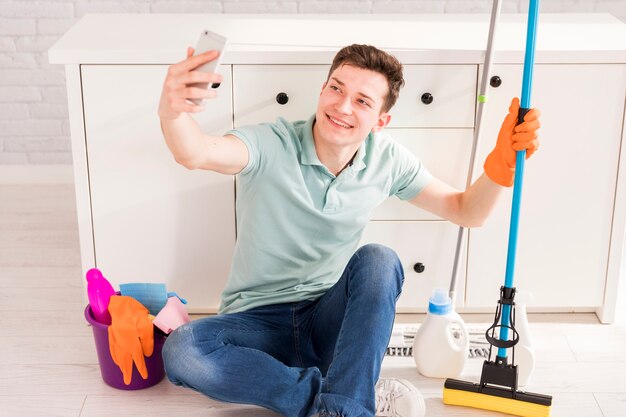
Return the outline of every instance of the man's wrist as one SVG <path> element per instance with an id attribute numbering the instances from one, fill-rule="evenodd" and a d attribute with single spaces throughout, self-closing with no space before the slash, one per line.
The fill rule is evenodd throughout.
<path id="1" fill-rule="evenodd" d="M 499 156 L 493 152 L 486 158 L 484 165 L 484 171 L 488 178 L 489 178 L 494 182 L 504 187 L 510 187 L 513 185 L 515 173 L 515 168 L 508 167 L 504 161 L 498 159 Z"/>

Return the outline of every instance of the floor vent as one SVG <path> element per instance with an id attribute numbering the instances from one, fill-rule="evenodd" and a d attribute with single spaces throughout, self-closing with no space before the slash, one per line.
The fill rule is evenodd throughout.
<path id="1" fill-rule="evenodd" d="M 419 324 L 403 324 L 394 326 L 391 339 L 386 351 L 386 356 L 390 356 L 409 357 L 413 356 L 413 350 L 412 346 Z M 485 332 L 489 325 L 479 326 L 473 325 L 467 327 L 470 339 L 469 358 L 478 358 L 487 359 L 489 352 L 489 345 L 485 337 Z M 458 334 L 459 328 L 456 329 L 452 328 L 453 334 Z"/>

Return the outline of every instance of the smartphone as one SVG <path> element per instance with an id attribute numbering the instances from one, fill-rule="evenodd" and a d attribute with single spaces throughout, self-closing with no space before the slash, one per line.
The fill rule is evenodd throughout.
<path id="1" fill-rule="evenodd" d="M 201 54 L 210 50 L 215 50 L 219 51 L 218 57 L 212 61 L 199 66 L 196 70 L 209 73 L 217 73 L 223 54 L 223 52 L 227 42 L 227 38 L 208 30 L 203 30 L 201 33 L 194 52 L 194 56 Z M 195 87 L 209 89 L 208 83 L 196 83 L 191 85 Z M 197 99 L 188 99 L 196 105 L 201 105 L 204 99 L 199 98 Z M 210 88 L 215 88 L 219 87 L 220 83 L 212 83 Z"/>

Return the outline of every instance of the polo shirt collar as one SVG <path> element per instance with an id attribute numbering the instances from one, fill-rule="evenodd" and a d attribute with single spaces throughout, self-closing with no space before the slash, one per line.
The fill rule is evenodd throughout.
<path id="1" fill-rule="evenodd" d="M 300 159 L 302 165 L 314 165 L 323 166 L 318 157 L 315 147 L 313 135 L 313 125 L 315 121 L 315 114 L 309 118 L 302 131 L 302 149 Z M 348 169 L 355 171 L 359 171 L 365 168 L 366 166 L 364 159 L 366 155 L 366 145 L 372 138 L 372 134 L 371 132 L 359 148 L 352 162 L 352 165 Z"/>

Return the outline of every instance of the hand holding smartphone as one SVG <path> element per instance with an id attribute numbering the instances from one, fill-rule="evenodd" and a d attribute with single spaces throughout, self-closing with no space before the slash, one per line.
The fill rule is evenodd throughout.
<path id="1" fill-rule="evenodd" d="M 223 52 L 227 42 L 227 38 L 208 30 L 203 30 L 200 36 L 194 52 L 194 56 L 198 55 L 211 50 L 216 50 L 220 53 L 217 58 L 196 68 L 197 71 L 208 73 L 217 73 L 223 54 Z M 194 87 L 208 89 L 209 87 L 208 83 L 196 83 L 190 85 Z M 199 98 L 195 99 L 188 99 L 196 105 L 201 105 L 204 99 Z M 217 83 L 213 83 L 210 88 L 216 88 L 220 85 Z"/>

